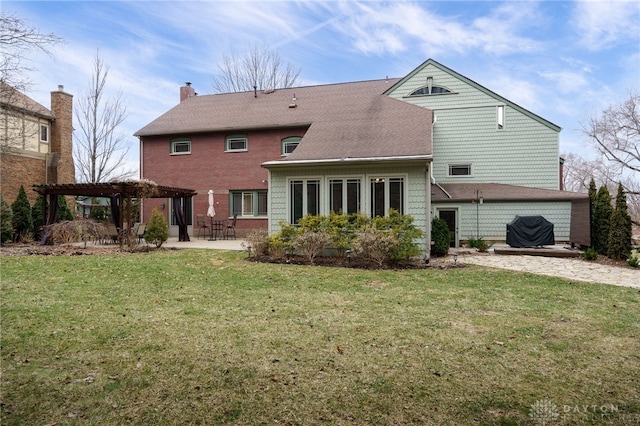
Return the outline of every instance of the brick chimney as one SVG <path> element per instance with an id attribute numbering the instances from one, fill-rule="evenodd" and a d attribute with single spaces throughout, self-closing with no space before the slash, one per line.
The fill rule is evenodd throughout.
<path id="1" fill-rule="evenodd" d="M 180 87 L 180 102 L 181 102 L 190 97 L 196 96 L 197 95 L 193 87 L 192 87 L 190 82 L 186 82 L 184 86 Z"/>
<path id="2" fill-rule="evenodd" d="M 51 109 L 56 119 L 52 122 L 50 148 L 51 157 L 53 160 L 49 166 L 50 183 L 75 183 L 75 169 L 73 159 L 73 96 L 64 92 L 64 87 L 59 84 L 58 91 L 51 91 Z"/>

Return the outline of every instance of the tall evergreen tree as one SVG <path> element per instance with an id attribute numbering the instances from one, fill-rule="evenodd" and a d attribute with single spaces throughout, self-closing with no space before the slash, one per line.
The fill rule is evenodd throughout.
<path id="1" fill-rule="evenodd" d="M 592 218 L 592 222 L 595 226 L 594 234 L 594 238 L 592 242 L 592 246 L 598 254 L 607 255 L 610 224 L 610 220 L 613 210 L 611 203 L 611 197 L 607 187 L 604 185 L 599 188 L 594 205 L 594 210 Z"/>
<path id="2" fill-rule="evenodd" d="M 13 229 L 12 218 L 13 214 L 10 206 L 0 194 L 0 243 L 4 243 L 8 241 L 12 241 L 13 237 Z"/>
<path id="3" fill-rule="evenodd" d="M 33 230 L 33 226 L 31 216 L 31 207 L 23 186 L 21 186 L 16 199 L 11 206 L 13 213 L 12 223 L 14 230 L 14 239 L 19 239 L 28 236 Z"/>
<path id="4" fill-rule="evenodd" d="M 616 197 L 615 208 L 611 216 L 608 243 L 608 250 L 607 255 L 613 259 L 626 259 L 631 252 L 632 224 L 631 218 L 627 210 L 627 205 L 626 194 L 621 183 L 619 183 Z"/>
<path id="5" fill-rule="evenodd" d="M 34 233 L 34 237 L 37 241 L 41 238 L 42 234 L 42 228 L 44 224 L 43 219 L 43 204 L 46 203 L 46 199 L 43 195 L 39 194 L 34 204 L 31 209 L 31 214 Z"/>
<path id="6" fill-rule="evenodd" d="M 58 208 L 57 221 L 70 221 L 74 219 L 74 216 L 69 207 L 66 198 L 62 195 L 58 195 Z"/>
<path id="7" fill-rule="evenodd" d="M 594 221 L 594 210 L 597 197 L 597 187 L 595 183 L 594 178 L 592 177 L 589 184 L 588 191 L 589 198 L 590 204 L 590 233 L 591 247 L 593 248 L 595 244 L 595 236 L 597 225 Z"/>

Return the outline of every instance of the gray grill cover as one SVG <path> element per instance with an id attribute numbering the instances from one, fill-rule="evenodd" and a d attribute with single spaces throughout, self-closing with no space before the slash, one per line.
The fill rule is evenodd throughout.
<path id="1" fill-rule="evenodd" d="M 513 221 L 506 225 L 506 241 L 509 246 L 518 248 L 529 247 L 536 247 L 546 245 L 555 245 L 554 232 L 554 225 L 542 216 L 516 216 Z"/>

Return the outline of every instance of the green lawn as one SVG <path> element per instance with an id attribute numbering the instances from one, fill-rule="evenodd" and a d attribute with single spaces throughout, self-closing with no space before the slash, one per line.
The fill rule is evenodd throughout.
<path id="1" fill-rule="evenodd" d="M 167 250 L 149 253 L 97 256 L 37 256 L 1 257 L 1 425 L 132 424 L 184 425 L 189 424 L 371 425 L 442 424 L 596 424 L 637 425 L 640 421 L 640 293 L 633 289 L 602 285 L 572 283 L 560 279 L 473 267 L 429 270 L 372 270 L 249 263 L 241 253 L 200 250 Z"/>

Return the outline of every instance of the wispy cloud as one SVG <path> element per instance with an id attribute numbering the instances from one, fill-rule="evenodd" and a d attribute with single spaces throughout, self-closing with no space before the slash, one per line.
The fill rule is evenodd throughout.
<path id="1" fill-rule="evenodd" d="M 586 1 L 576 1 L 572 22 L 579 36 L 580 44 L 590 50 L 598 50 L 607 49 L 617 44 L 630 42 L 637 43 L 640 19 L 640 4 L 637 0 L 621 1 L 623 0 L 605 1 L 592 0 Z"/>
<path id="2" fill-rule="evenodd" d="M 495 55 L 504 55 L 542 50 L 543 44 L 533 38 L 520 34 L 525 28 L 529 28 L 542 18 L 534 2 L 499 4 L 496 8 L 487 9 L 486 15 L 477 18 L 468 23 L 458 16 L 449 16 L 429 11 L 429 3 L 417 3 L 401 2 L 385 4 L 366 2 L 345 2 L 339 4 L 344 19 L 335 24 L 335 28 L 352 41 L 354 46 L 358 51 L 368 54 L 384 55 L 388 53 L 395 54 L 414 48 L 417 44 L 431 55 L 437 55 L 443 52 L 455 52 L 461 54 L 476 50 Z"/>

